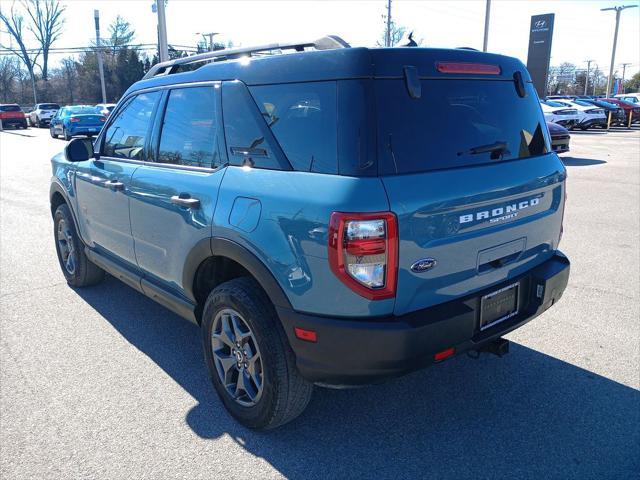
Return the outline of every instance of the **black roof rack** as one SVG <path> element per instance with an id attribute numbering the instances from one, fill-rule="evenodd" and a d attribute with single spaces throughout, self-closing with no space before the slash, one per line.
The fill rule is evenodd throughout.
<path id="1" fill-rule="evenodd" d="M 255 53 L 277 50 L 283 50 L 292 49 L 300 52 L 307 48 L 313 47 L 317 50 L 325 50 L 343 48 L 348 48 L 351 46 L 341 38 L 335 35 L 328 35 L 317 40 L 309 42 L 285 43 L 275 43 L 251 47 L 242 47 L 218 50 L 190 56 L 156 64 L 147 72 L 143 79 L 148 79 L 157 76 L 170 74 L 175 72 L 178 66 L 183 65 L 201 62 L 214 61 L 221 61 L 238 58 L 244 56 L 250 56 Z"/>

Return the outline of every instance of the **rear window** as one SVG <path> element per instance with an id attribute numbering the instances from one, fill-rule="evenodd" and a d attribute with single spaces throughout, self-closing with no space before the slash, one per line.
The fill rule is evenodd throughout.
<path id="1" fill-rule="evenodd" d="M 96 112 L 95 107 L 87 106 L 80 106 L 76 107 L 69 107 L 66 111 L 67 114 L 96 114 Z"/>
<path id="2" fill-rule="evenodd" d="M 3 106 L 0 106 L 0 111 L 9 112 L 20 112 L 21 110 L 21 108 L 17 105 L 7 105 Z"/>
<path id="3" fill-rule="evenodd" d="M 403 79 L 380 79 L 375 81 L 378 126 L 379 174 L 401 174 L 482 164 L 540 155 L 549 151 L 549 142 L 536 93 L 531 84 L 525 85 L 527 95 L 523 98 L 518 95 L 513 81 L 455 79 L 449 80 L 421 80 L 421 98 L 414 99 L 409 96 Z"/>
<path id="4" fill-rule="evenodd" d="M 40 104 L 39 108 L 42 110 L 56 110 L 60 109 L 60 106 L 59 105 L 50 103 L 51 104 Z"/>

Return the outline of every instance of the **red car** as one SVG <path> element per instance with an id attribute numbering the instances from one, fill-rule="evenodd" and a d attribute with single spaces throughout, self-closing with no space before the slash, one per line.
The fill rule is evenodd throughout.
<path id="1" fill-rule="evenodd" d="M 15 127 L 26 129 L 28 127 L 26 117 L 19 105 L 15 104 L 2 104 L 0 107 L 0 119 L 2 122 L 3 128 L 5 128 L 12 124 Z"/>
<path id="2" fill-rule="evenodd" d="M 629 114 L 632 111 L 632 123 L 640 123 L 640 108 L 634 104 L 622 100 L 618 98 L 606 98 L 601 100 L 610 103 L 612 103 L 622 108 L 623 108 L 626 118 L 626 124 L 628 124 Z"/>

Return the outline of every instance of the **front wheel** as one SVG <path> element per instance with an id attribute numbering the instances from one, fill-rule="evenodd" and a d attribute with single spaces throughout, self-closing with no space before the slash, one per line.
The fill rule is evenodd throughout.
<path id="1" fill-rule="evenodd" d="M 210 293 L 205 305 L 202 318 L 202 327 L 205 361 L 213 384 L 222 402 L 231 415 L 246 427 L 261 430 L 273 429 L 293 420 L 304 411 L 311 397 L 313 385 L 301 377 L 296 368 L 294 355 L 273 306 L 265 293 L 253 279 L 242 277 L 221 284 Z"/>
<path id="2" fill-rule="evenodd" d="M 54 133 L 54 131 L 53 127 L 50 127 L 49 129 L 50 131 L 50 135 L 52 138 L 57 139 L 58 137 L 58 135 Z"/>
<path id="3" fill-rule="evenodd" d="M 78 236 L 70 209 L 66 204 L 61 204 L 56 210 L 54 216 L 54 236 L 56 244 L 56 250 L 59 262 L 63 273 L 69 285 L 76 287 L 82 287 L 94 285 L 100 282 L 104 277 L 104 271 L 89 260 L 84 251 L 84 245 Z"/>
<path id="4" fill-rule="evenodd" d="M 73 136 L 69 135 L 65 127 L 63 127 L 63 132 L 62 130 L 63 137 L 65 141 L 70 141 L 72 137 Z"/>

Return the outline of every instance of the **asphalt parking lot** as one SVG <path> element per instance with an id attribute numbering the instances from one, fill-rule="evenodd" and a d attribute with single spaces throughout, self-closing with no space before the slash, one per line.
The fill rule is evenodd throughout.
<path id="1" fill-rule="evenodd" d="M 48 196 L 50 172 L 49 158 L 63 148 L 64 141 L 51 139 L 46 128 L 0 132 L 0 409 L 0 476 L 4 479 L 61 478 L 394 478 L 635 478 L 640 470 L 640 223 L 640 129 L 573 133 L 570 153 L 562 156 L 569 171 L 568 198 L 561 249 L 573 260 L 570 284 L 559 305 L 511 335 L 512 352 L 503 359 L 486 355 L 477 360 L 463 356 L 380 386 L 344 391 L 317 389 L 309 407 L 299 419 L 272 433 L 255 433 L 237 425 L 224 410 L 208 380 L 203 363 L 198 329 L 111 277 L 97 287 L 75 291 L 66 285 L 55 256 Z"/>

